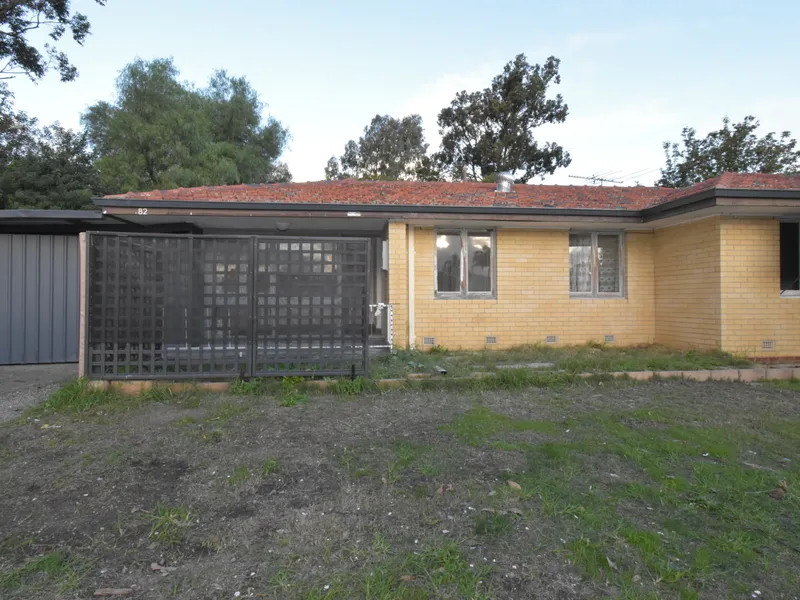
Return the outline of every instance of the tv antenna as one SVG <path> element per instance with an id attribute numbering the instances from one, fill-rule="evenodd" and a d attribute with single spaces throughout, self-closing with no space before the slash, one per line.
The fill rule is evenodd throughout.
<path id="1" fill-rule="evenodd" d="M 603 173 L 599 175 L 595 174 L 590 176 L 585 176 L 569 175 L 570 178 L 580 179 L 589 181 L 595 184 L 600 184 L 601 186 L 605 183 L 611 183 L 622 184 L 624 181 L 606 178 L 602 177 Z"/>

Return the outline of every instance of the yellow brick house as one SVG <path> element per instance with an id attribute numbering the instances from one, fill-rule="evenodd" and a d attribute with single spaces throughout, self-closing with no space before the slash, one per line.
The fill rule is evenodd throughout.
<path id="1" fill-rule="evenodd" d="M 345 181 L 194 188 L 110 196 L 95 201 L 105 215 L 146 230 L 180 227 L 197 235 L 286 235 L 303 241 L 347 237 L 366 239 L 371 336 L 398 347 L 466 349 L 503 348 L 524 344 L 578 344 L 595 341 L 625 346 L 654 343 L 684 348 L 717 349 L 759 357 L 800 357 L 800 176 L 727 173 L 689 188 L 570 186 L 430 182 Z M 295 300 L 284 300 L 290 313 Z"/>

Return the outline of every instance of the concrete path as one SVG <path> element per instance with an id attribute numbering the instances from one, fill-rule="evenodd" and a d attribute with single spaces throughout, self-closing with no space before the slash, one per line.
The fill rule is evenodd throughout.
<path id="1" fill-rule="evenodd" d="M 0 366 L 0 422 L 10 420 L 19 416 L 25 408 L 46 400 L 49 395 L 68 380 L 77 376 L 77 364 L 69 363 L 65 364 L 4 366 Z"/>

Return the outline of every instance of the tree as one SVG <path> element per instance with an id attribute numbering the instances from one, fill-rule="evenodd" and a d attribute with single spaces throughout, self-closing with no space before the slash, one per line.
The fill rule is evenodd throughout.
<path id="1" fill-rule="evenodd" d="M 93 157 L 90 152 L 85 134 L 65 129 L 57 124 L 40 129 L 35 119 L 30 118 L 23 112 L 15 112 L 13 102 L 13 96 L 4 84 L 0 84 L 0 209 L 11 208 L 81 208 L 89 205 L 91 196 L 102 192 L 98 173 L 93 164 Z"/>
<path id="2" fill-rule="evenodd" d="M 667 187 L 686 187 L 727 172 L 776 173 L 791 173 L 800 171 L 800 151 L 795 150 L 797 142 L 787 130 L 778 136 L 772 131 L 760 139 L 755 133 L 761 123 L 753 116 L 746 116 L 742 122 L 731 125 L 728 117 L 723 118 L 723 128 L 709 133 L 704 139 L 698 139 L 694 128 L 685 127 L 682 131 L 682 147 L 677 143 L 664 142 L 663 146 L 666 157 L 666 166 L 661 169 L 661 177 L 655 184 Z"/>
<path id="3" fill-rule="evenodd" d="M 459 92 L 451 103 L 438 114 L 438 123 L 442 137 L 442 148 L 436 157 L 451 178 L 479 181 L 503 171 L 509 171 L 514 174 L 518 183 L 524 183 L 535 177 L 553 173 L 557 167 L 567 167 L 571 161 L 569 154 L 560 145 L 550 142 L 540 144 L 534 137 L 534 129 L 543 124 L 564 122 L 568 113 L 568 107 L 559 93 L 553 99 L 547 96 L 549 86 L 560 83 L 559 66 L 560 60 L 550 56 L 543 66 L 529 64 L 523 53 L 505 66 L 503 72 L 492 80 L 491 86 L 475 93 Z"/>
<path id="4" fill-rule="evenodd" d="M 68 209 L 90 208 L 92 196 L 102 193 L 99 175 L 93 164 L 93 157 L 88 150 L 86 134 L 63 128 L 56 123 L 42 130 L 34 149 L 10 163 L 0 176 L 0 206 L 7 208 Z"/>
<path id="5" fill-rule="evenodd" d="M 104 185 L 117 192 L 210 185 L 288 181 L 291 177 L 286 166 L 277 160 L 288 141 L 288 131 L 274 118 L 262 121 L 263 104 L 246 79 L 231 77 L 224 71 L 215 72 L 206 89 L 197 89 L 178 80 L 179 72 L 170 59 L 159 59 L 148 62 L 138 59 L 124 68 L 117 80 L 117 97 L 114 103 L 100 102 L 90 107 L 82 118 L 92 146 L 98 156 L 98 163 Z"/>
<path id="6" fill-rule="evenodd" d="M 14 108 L 13 95 L 5 83 L 0 82 L 0 166 L 6 166 L 15 158 L 26 153 L 31 147 L 34 141 L 36 124 L 36 120 L 27 116 L 25 112 L 16 112 Z"/>
<path id="7" fill-rule="evenodd" d="M 376 115 L 365 129 L 363 134 L 357 142 L 353 140 L 348 141 L 341 158 L 331 157 L 325 169 L 327 179 L 355 178 L 392 180 L 417 178 L 418 169 L 425 158 L 428 145 L 425 143 L 421 117 L 415 114 L 398 120 L 388 115 Z"/>
<path id="8" fill-rule="evenodd" d="M 8 79 L 24 74 L 34 81 L 42 78 L 49 69 L 55 67 L 58 71 L 62 81 L 71 81 L 77 77 L 78 71 L 70 62 L 66 54 L 51 43 L 44 43 L 43 48 L 44 55 L 36 46 L 29 42 L 28 37 L 34 31 L 45 28 L 49 31 L 48 36 L 57 43 L 68 31 L 75 42 L 82 45 L 90 31 L 90 23 L 85 15 L 71 12 L 70 0 L 4 0 L 0 5 L 0 79 Z M 105 0 L 95 0 L 96 4 L 105 5 Z"/>

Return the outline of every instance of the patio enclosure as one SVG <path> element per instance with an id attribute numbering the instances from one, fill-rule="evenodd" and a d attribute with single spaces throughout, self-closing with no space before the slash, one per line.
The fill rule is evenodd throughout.
<path id="1" fill-rule="evenodd" d="M 91 233 L 87 235 L 85 376 L 98 379 L 165 379 L 285 375 L 334 375 L 367 372 L 369 321 L 368 308 L 369 240 L 358 238 L 335 238 L 173 235 Z"/>

